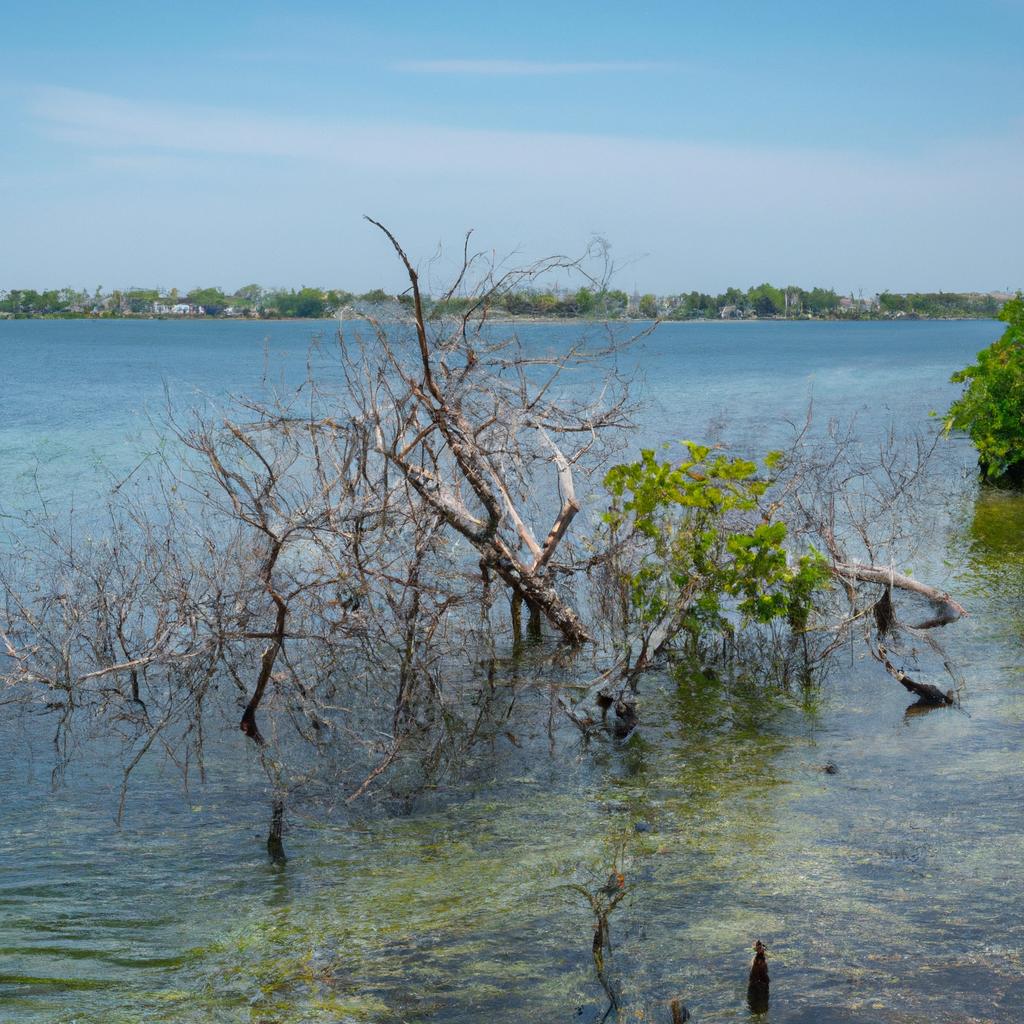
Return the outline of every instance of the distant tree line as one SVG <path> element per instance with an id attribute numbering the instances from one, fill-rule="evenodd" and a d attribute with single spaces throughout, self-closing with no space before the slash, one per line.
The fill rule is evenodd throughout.
<path id="1" fill-rule="evenodd" d="M 960 316 L 997 318 L 1006 300 L 995 295 L 974 293 L 910 293 L 902 295 L 884 292 L 877 297 L 883 315 L 915 315 L 929 317 Z"/>
<path id="2" fill-rule="evenodd" d="M 1006 300 L 1002 295 L 978 293 L 884 293 L 868 298 L 841 295 L 831 288 L 779 287 L 765 283 L 742 290 L 733 286 L 716 295 L 695 291 L 661 296 L 585 287 L 576 290 L 536 287 L 491 295 L 490 310 L 512 316 L 547 318 L 623 318 L 680 320 L 706 318 L 823 317 L 897 318 L 908 317 L 996 317 Z M 36 317 L 194 315 L 263 318 L 322 318 L 335 315 L 343 308 L 409 303 L 406 295 L 392 295 L 380 287 L 360 294 L 343 290 L 304 286 L 298 289 L 269 289 L 251 283 L 230 294 L 217 287 L 198 287 L 188 291 L 137 288 L 87 291 L 67 288 L 38 291 L 23 288 L 0 292 L 0 317 Z M 426 303 L 431 315 L 462 315 L 480 300 L 458 296 Z"/>
<path id="3" fill-rule="evenodd" d="M 343 290 L 327 290 L 317 287 L 304 287 L 297 289 L 266 289 L 257 284 L 249 284 L 230 294 L 217 287 L 198 287 L 188 291 L 135 288 L 105 292 L 100 286 L 93 292 L 68 288 L 43 291 L 15 289 L 0 293 L 0 314 L 18 317 L 45 316 L 148 316 L 186 312 L 214 316 L 323 318 L 354 301 L 377 302 L 390 299 L 380 288 L 358 296 Z"/>

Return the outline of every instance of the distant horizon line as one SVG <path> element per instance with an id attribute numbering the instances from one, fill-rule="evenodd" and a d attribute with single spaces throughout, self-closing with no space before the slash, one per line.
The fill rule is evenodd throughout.
<path id="1" fill-rule="evenodd" d="M 575 288 L 555 284 L 527 287 L 507 293 L 546 293 L 570 295 L 585 287 L 597 294 L 623 291 L 628 295 L 653 295 L 658 298 L 685 296 L 695 293 L 717 297 L 734 290 L 745 293 L 767 286 L 782 292 L 823 290 L 834 292 L 837 296 L 864 299 L 888 295 L 898 296 L 921 295 L 985 296 L 1005 301 L 1024 293 L 1024 286 L 984 289 L 917 288 L 900 290 L 889 288 L 872 291 L 865 289 L 845 290 L 818 284 L 808 287 L 794 283 L 778 286 L 767 279 L 743 288 L 736 285 L 729 285 L 716 292 L 697 287 L 664 291 L 653 291 L 633 286 L 632 290 L 621 286 L 596 289 L 586 282 Z M 105 287 L 101 284 L 94 287 L 65 285 L 40 288 L 0 285 L 0 299 L 15 293 L 33 292 L 39 294 L 69 290 L 84 295 L 111 295 L 115 292 L 125 293 L 154 292 L 158 299 L 171 298 L 171 291 L 183 298 L 196 292 L 216 290 L 228 298 L 237 297 L 244 288 L 258 287 L 264 294 L 295 292 L 310 288 L 324 293 L 341 292 L 360 298 L 373 292 L 382 291 L 393 297 L 408 293 L 408 287 L 393 291 L 381 286 L 359 291 L 340 286 L 278 284 L 265 286 L 253 281 L 230 290 L 214 285 L 203 285 L 187 288 L 138 285 Z M 423 291 L 424 297 L 434 298 L 431 292 Z M 474 297 L 469 294 L 455 298 Z"/>

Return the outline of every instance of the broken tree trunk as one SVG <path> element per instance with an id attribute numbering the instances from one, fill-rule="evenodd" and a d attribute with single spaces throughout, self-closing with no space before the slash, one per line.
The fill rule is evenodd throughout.
<path id="1" fill-rule="evenodd" d="M 547 577 L 522 565 L 499 539 L 479 545 L 483 555 L 483 560 L 491 570 L 499 576 L 512 591 L 520 596 L 530 609 L 539 611 L 548 621 L 569 643 L 578 646 L 591 641 L 591 634 L 575 610 L 563 601 Z"/>
<path id="2" fill-rule="evenodd" d="M 272 818 L 267 840 L 267 849 L 271 862 L 277 865 L 284 865 L 287 860 L 284 849 L 283 841 L 284 823 L 284 799 L 274 798 L 272 805 Z"/>

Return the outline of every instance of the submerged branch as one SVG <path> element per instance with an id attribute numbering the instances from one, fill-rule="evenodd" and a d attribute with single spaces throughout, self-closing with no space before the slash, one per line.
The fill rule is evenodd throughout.
<path id="1" fill-rule="evenodd" d="M 895 679 L 906 689 L 917 696 L 921 702 L 938 706 L 955 704 L 955 697 L 952 691 L 944 692 L 932 684 L 919 682 L 915 680 L 894 665 L 889 659 L 887 649 L 879 642 L 874 645 L 869 645 L 869 649 L 873 657 L 881 663 L 889 674 Z"/>

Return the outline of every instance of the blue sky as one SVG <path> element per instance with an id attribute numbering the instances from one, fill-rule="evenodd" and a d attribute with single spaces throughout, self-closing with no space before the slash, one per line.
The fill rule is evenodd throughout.
<path id="1" fill-rule="evenodd" d="M 461 3 L 121 4 L 44 2 L 10 5 L 0 28 L 0 192 L 4 208 L 0 287 L 264 284 L 398 287 L 398 268 L 360 214 L 384 219 L 417 257 L 455 248 L 464 230 L 472 227 L 481 246 L 528 257 L 580 250 L 595 232 L 608 238 L 624 268 L 619 283 L 664 292 L 771 281 L 830 285 L 840 290 L 987 289 L 1024 286 L 1024 58 L 1024 0 L 977 0 L 971 3 Z"/>

